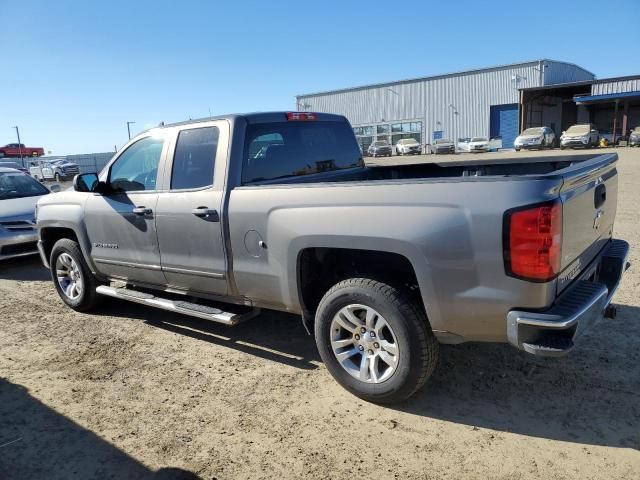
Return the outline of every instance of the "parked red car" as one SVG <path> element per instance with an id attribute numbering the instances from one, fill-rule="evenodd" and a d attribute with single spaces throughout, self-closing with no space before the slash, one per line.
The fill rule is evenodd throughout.
<path id="1" fill-rule="evenodd" d="M 40 147 L 26 147 L 24 144 L 12 143 L 4 146 L 0 148 L 0 157 L 14 158 L 18 158 L 21 156 L 27 156 L 36 157 L 44 155 L 44 149 Z"/>

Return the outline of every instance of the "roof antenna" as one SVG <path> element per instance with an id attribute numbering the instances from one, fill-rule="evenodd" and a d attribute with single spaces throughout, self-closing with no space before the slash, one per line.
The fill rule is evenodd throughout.
<path id="1" fill-rule="evenodd" d="M 165 124 L 165 122 L 163 121 L 161 121 L 158 126 L 161 127 L 163 127 Z"/>
<path id="2" fill-rule="evenodd" d="M 209 118 L 212 118 L 211 109 L 210 107 L 208 108 L 209 112 Z"/>

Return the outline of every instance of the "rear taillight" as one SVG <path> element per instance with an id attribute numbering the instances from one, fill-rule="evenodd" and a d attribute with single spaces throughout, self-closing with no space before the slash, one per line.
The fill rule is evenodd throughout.
<path id="1" fill-rule="evenodd" d="M 286 115 L 288 121 L 313 121 L 317 120 L 317 114 L 310 112 L 287 112 Z"/>
<path id="2" fill-rule="evenodd" d="M 561 261 L 562 227 L 562 205 L 559 200 L 534 206 L 515 209 L 506 212 L 504 220 L 504 256 L 506 273 L 511 276 L 531 281 L 542 282 L 552 280 L 559 273 Z"/>

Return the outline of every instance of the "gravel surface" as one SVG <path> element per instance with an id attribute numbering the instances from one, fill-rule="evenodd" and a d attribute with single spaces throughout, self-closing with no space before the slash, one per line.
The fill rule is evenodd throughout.
<path id="1" fill-rule="evenodd" d="M 0 265 L 0 479 L 275 478 L 360 478 L 579 479 L 640 479 L 640 215 L 640 149 L 620 149 L 618 209 L 616 235 L 632 243 L 632 266 L 617 294 L 618 319 L 596 323 L 569 356 L 555 360 L 530 357 L 506 345 L 470 344 L 442 347 L 438 370 L 424 389 L 404 404 L 384 408 L 358 400 L 336 384 L 321 363 L 312 338 L 305 334 L 297 317 L 269 312 L 233 329 L 112 299 L 96 314 L 77 314 L 63 305 L 36 257 Z"/>

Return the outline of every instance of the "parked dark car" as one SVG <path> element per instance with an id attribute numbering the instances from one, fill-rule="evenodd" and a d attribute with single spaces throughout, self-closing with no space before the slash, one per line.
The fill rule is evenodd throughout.
<path id="1" fill-rule="evenodd" d="M 6 162 L 2 161 L 4 162 L 0 162 L 0 168 L 6 168 L 15 169 L 27 174 L 30 175 L 30 173 L 28 169 L 19 165 L 18 163 L 14 162 Z"/>
<path id="2" fill-rule="evenodd" d="M 439 139 L 434 141 L 434 143 L 430 145 L 429 150 L 430 154 L 451 154 L 455 153 L 456 147 L 455 149 L 455 144 L 452 140 L 448 139 Z"/>
<path id="3" fill-rule="evenodd" d="M 368 151 L 369 155 L 373 157 L 384 156 L 392 156 L 392 148 L 390 144 L 386 141 L 375 141 L 369 146 Z"/>

